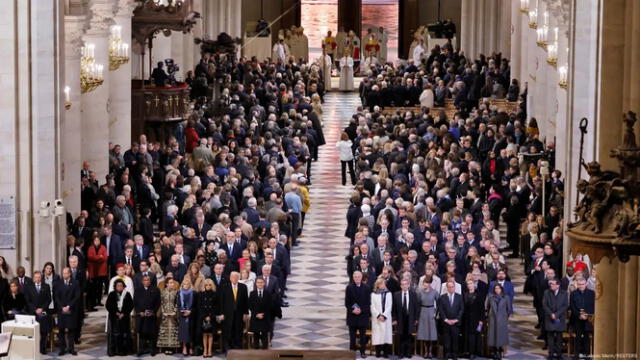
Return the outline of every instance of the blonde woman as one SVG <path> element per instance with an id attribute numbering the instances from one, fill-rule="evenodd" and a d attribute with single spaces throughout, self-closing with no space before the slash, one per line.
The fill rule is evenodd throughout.
<path id="1" fill-rule="evenodd" d="M 391 292 L 387 290 L 386 282 L 384 278 L 380 277 L 375 282 L 373 291 L 371 295 L 371 302 L 372 330 L 371 335 L 372 343 L 375 347 L 376 351 L 376 357 L 388 357 L 393 339 L 392 318 L 392 296 Z"/>
<path id="2" fill-rule="evenodd" d="M 205 278 L 200 272 L 200 267 L 198 263 L 194 262 L 189 265 L 188 269 L 188 274 L 184 277 L 189 279 L 191 284 L 194 292 L 199 292 L 204 290 L 204 284 Z"/>
<path id="3" fill-rule="evenodd" d="M 204 291 L 200 292 L 198 299 L 198 316 L 203 335 L 203 344 L 204 350 L 203 357 L 213 357 L 213 334 L 215 330 L 215 315 L 217 310 L 216 305 L 216 287 L 212 279 L 206 279 L 204 282 Z"/>
<path id="4" fill-rule="evenodd" d="M 319 121 L 322 126 L 323 122 L 323 117 L 322 119 L 323 111 L 320 96 L 316 93 L 314 94 L 313 94 L 311 98 L 312 102 L 311 104 L 312 106 L 313 112 L 317 114 L 318 118 Z"/>
<path id="5" fill-rule="evenodd" d="M 196 293 L 192 287 L 191 281 L 189 277 L 186 277 L 182 282 L 180 291 L 178 292 L 177 301 L 177 305 L 179 317 L 178 328 L 178 340 L 182 345 L 182 353 L 184 356 L 193 355 L 192 340 L 194 333 L 194 311 L 196 303 Z"/>

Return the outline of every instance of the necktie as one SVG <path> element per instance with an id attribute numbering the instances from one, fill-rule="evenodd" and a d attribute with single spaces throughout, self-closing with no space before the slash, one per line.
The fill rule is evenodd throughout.
<path id="1" fill-rule="evenodd" d="M 40 292 L 40 284 L 36 284 L 37 293 L 39 294 Z"/>
<path id="2" fill-rule="evenodd" d="M 269 283 L 269 277 L 265 277 L 265 287 L 267 287 L 268 289 Z"/>
<path id="3" fill-rule="evenodd" d="M 21 286 L 24 285 L 24 278 L 20 278 L 20 284 Z"/>
<path id="4" fill-rule="evenodd" d="M 127 258 L 127 264 L 130 265 L 131 265 L 131 259 L 129 258 Z"/>
<path id="5" fill-rule="evenodd" d="M 75 280 L 76 276 L 76 269 L 74 269 L 73 272 L 73 277 Z"/>
<path id="6" fill-rule="evenodd" d="M 450 303 L 453 307 L 454 298 L 453 294 L 451 294 L 449 295 L 450 301 Z"/>
<path id="7" fill-rule="evenodd" d="M 237 301 L 237 286 L 234 285 L 233 288 L 233 293 L 234 301 Z"/>
<path id="8" fill-rule="evenodd" d="M 260 290 L 258 294 L 260 299 L 262 299 L 262 291 Z"/>
<path id="9" fill-rule="evenodd" d="M 275 262 L 276 256 L 276 250 L 274 247 L 273 252 L 273 258 Z"/>
<path id="10" fill-rule="evenodd" d="M 70 286 L 68 285 L 70 284 L 68 280 L 65 281 L 66 286 Z"/>
<path id="11" fill-rule="evenodd" d="M 405 291 L 403 294 L 403 307 L 408 313 L 408 307 L 407 294 Z"/>

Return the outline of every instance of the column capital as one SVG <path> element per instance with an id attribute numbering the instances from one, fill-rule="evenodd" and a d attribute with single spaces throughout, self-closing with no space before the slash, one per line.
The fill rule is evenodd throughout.
<path id="1" fill-rule="evenodd" d="M 133 17 L 133 13 L 136 8 L 140 6 L 141 6 L 142 3 L 135 0 L 119 0 L 117 6 L 118 10 L 116 12 L 115 16 L 118 17 Z"/>
<path id="2" fill-rule="evenodd" d="M 89 26 L 89 18 L 84 15 L 65 15 L 64 23 L 65 27 L 65 53 L 67 58 L 79 58 L 81 54 L 80 50 L 83 45 L 83 40 L 82 38 Z"/>
<path id="3" fill-rule="evenodd" d="M 110 32 L 110 28 L 114 23 L 113 18 L 119 1 L 109 0 L 92 0 L 90 6 L 91 19 L 90 20 L 90 27 L 87 31 L 87 35 L 100 36 L 108 36 Z"/>

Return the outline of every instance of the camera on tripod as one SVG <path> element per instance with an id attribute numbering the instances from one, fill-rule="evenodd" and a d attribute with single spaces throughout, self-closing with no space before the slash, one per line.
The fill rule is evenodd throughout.
<path id="1" fill-rule="evenodd" d="M 171 84 L 171 85 L 175 85 L 176 81 L 176 79 L 175 74 L 180 70 L 179 66 L 175 63 L 173 59 L 169 58 L 165 60 L 165 64 L 167 69 L 168 79 Z"/>

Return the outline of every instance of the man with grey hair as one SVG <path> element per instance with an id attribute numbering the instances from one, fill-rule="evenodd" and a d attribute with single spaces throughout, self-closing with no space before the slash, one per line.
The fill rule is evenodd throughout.
<path id="1" fill-rule="evenodd" d="M 120 195 L 116 197 L 116 203 L 112 211 L 114 215 L 120 219 L 120 223 L 126 226 L 129 231 L 134 223 L 134 218 L 130 210 L 126 204 L 126 199 L 124 195 Z"/>
<path id="2" fill-rule="evenodd" d="M 247 206 L 243 211 L 246 215 L 246 220 L 250 225 L 254 226 L 260 221 L 258 209 L 257 211 L 257 201 L 255 197 L 250 197 L 247 201 Z"/>

